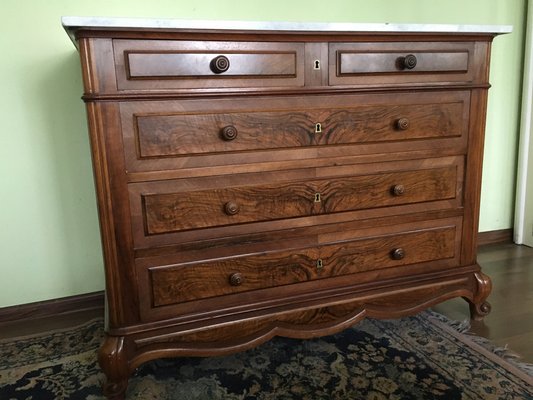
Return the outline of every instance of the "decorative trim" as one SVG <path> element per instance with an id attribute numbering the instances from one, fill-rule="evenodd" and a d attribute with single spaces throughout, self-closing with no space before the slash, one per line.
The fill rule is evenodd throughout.
<path id="1" fill-rule="evenodd" d="M 494 244 L 498 244 L 513 243 L 513 229 L 503 229 L 501 230 L 496 230 L 492 231 L 482 232 L 478 234 L 478 246 L 490 245 Z"/>
<path id="2" fill-rule="evenodd" d="M 406 85 L 388 86 L 384 85 L 379 88 L 370 87 L 366 88 L 362 87 L 357 89 L 340 87 L 336 88 L 304 88 L 296 90 L 287 91 L 283 91 L 279 89 L 268 89 L 231 88 L 231 92 L 219 90 L 212 88 L 208 90 L 202 89 L 180 89 L 172 91 L 164 91 L 147 94 L 146 91 L 132 90 L 126 93 L 110 94 L 84 92 L 82 100 L 87 103 L 93 102 L 147 100 L 151 99 L 164 100 L 177 100 L 183 98 L 212 98 L 225 97 L 234 95 L 243 96 L 263 96 L 267 93 L 273 95 L 278 95 L 325 94 L 331 94 L 333 89 L 337 93 L 346 93 L 350 94 L 371 92 L 378 93 L 396 91 L 400 92 L 405 91 Z M 468 83 L 464 84 L 458 83 L 453 85 L 446 85 L 445 90 L 466 89 L 489 89 L 491 86 L 485 83 L 475 83 L 477 84 Z M 442 85 L 426 85 L 421 87 L 413 86 L 409 86 L 409 91 L 417 91 L 424 92 L 444 89 Z"/>
<path id="3" fill-rule="evenodd" d="M 37 302 L 0 308 L 0 323 L 10 322 L 36 318 L 55 316 L 59 314 L 64 314 L 81 311 L 100 309 L 104 312 L 104 291 L 91 293 Z"/>

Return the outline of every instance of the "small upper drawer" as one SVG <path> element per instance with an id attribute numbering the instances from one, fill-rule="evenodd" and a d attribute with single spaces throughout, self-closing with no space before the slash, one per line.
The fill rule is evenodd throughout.
<path id="1" fill-rule="evenodd" d="M 300 43 L 219 42 L 136 40 L 114 40 L 114 48 L 118 90 L 139 90 L 241 87 L 289 86 L 303 86 L 304 82 L 303 66 L 304 54 L 304 44 Z"/>
<path id="2" fill-rule="evenodd" d="M 392 43 L 332 43 L 329 48 L 330 66 L 329 77 L 330 85 L 357 85 L 417 83 L 461 82 L 470 82 L 474 80 L 474 43 L 462 42 L 443 43 L 437 42 L 424 42 Z"/>

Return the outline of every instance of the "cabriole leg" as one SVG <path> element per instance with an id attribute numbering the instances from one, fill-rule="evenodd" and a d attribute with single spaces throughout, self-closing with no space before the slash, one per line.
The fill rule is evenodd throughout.
<path id="1" fill-rule="evenodd" d="M 470 309 L 471 319 L 477 321 L 481 321 L 491 310 L 491 306 L 486 300 L 490 293 L 492 288 L 492 283 L 490 277 L 481 272 L 477 272 L 474 276 L 475 276 L 477 284 L 477 289 L 474 295 L 473 300 L 467 299 L 469 303 Z"/>
<path id="2" fill-rule="evenodd" d="M 106 381 L 103 387 L 104 395 L 110 400 L 124 400 L 129 376 L 129 372 L 124 343 L 124 337 L 107 336 L 104 343 L 100 349 L 98 356 L 99 363 L 106 377 Z"/>

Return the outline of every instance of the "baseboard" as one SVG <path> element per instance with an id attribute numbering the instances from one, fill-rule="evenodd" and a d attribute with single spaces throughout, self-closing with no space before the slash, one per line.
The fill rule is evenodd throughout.
<path id="1" fill-rule="evenodd" d="M 478 246 L 490 245 L 495 244 L 512 243 L 513 239 L 513 229 L 504 229 L 502 230 L 496 230 L 492 231 L 482 232 L 478 234 Z"/>
<path id="2" fill-rule="evenodd" d="M 45 317 L 87 310 L 99 309 L 104 310 L 104 291 L 73 296 L 38 302 L 7 307 L 0 308 L 0 323 Z"/>

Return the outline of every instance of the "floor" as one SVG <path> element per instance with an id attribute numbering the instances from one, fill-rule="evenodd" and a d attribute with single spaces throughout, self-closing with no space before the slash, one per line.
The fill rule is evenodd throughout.
<path id="1" fill-rule="evenodd" d="M 481 322 L 471 321 L 471 331 L 490 340 L 500 346 L 507 347 L 521 356 L 523 361 L 533 363 L 533 248 L 511 244 L 502 245 L 491 245 L 480 247 L 478 254 L 478 263 L 482 266 L 483 272 L 491 277 L 493 284 L 493 288 L 488 300 L 492 307 L 490 314 Z M 467 303 L 461 299 L 454 299 L 433 307 L 434 310 L 452 319 L 462 321 L 469 317 L 469 309 Z"/>
<path id="2" fill-rule="evenodd" d="M 472 321 L 471 331 L 490 340 L 500 346 L 507 347 L 521 356 L 523 361 L 533 363 L 533 248 L 508 244 L 490 245 L 481 247 L 478 254 L 478 260 L 484 272 L 492 278 L 493 284 L 493 290 L 489 298 L 492 308 L 491 313 L 481 322 Z M 87 310 L 79 312 L 58 316 L 4 324 L 0 324 L 0 339 L 28 335 L 78 325 L 88 320 L 102 315 L 102 310 Z M 461 299 L 454 299 L 433 307 L 435 311 L 442 313 L 452 319 L 462 321 L 469 318 L 469 309 L 467 303 Z"/>

